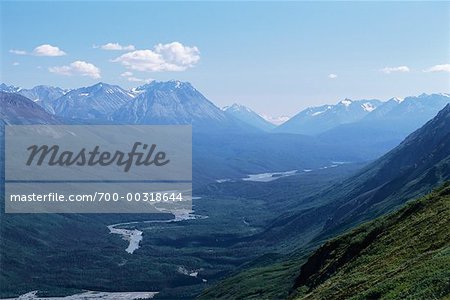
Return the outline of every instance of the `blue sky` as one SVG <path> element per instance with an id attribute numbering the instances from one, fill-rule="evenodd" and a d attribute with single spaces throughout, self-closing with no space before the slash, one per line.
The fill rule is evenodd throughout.
<path id="1" fill-rule="evenodd" d="M 42 84 L 71 88 L 93 84 L 100 81 L 131 88 L 142 84 L 139 80 L 162 80 L 177 79 L 190 82 L 218 106 L 239 102 L 261 113 L 272 115 L 291 115 L 308 106 L 337 102 L 344 98 L 358 99 L 377 98 L 385 100 L 391 97 L 450 91 L 450 3 L 442 2 L 191 2 L 1 2 L 1 82 L 26 87 Z M 124 47 L 120 50 L 106 50 L 101 48 L 121 48 L 107 43 L 117 43 Z"/>

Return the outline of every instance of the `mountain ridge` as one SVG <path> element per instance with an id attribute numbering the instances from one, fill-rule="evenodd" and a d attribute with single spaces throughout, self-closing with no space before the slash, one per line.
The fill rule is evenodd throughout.
<path id="1" fill-rule="evenodd" d="M 136 97 L 118 109 L 112 116 L 113 120 L 121 123 L 167 125 L 190 124 L 194 125 L 194 130 L 204 130 L 208 131 L 225 129 L 225 130 L 259 131 L 253 127 L 235 118 L 228 115 L 216 106 L 188 82 L 184 82 L 174 80 L 163 82 L 154 81 L 135 89 Z"/>
<path id="2" fill-rule="evenodd" d="M 276 126 L 265 119 L 262 116 L 251 109 L 241 104 L 233 103 L 232 105 L 223 107 L 222 110 L 226 113 L 254 127 L 265 131 L 269 131 L 275 128 Z"/>
<path id="3" fill-rule="evenodd" d="M 79 119 L 108 119 L 109 116 L 132 98 L 129 93 L 118 86 L 106 84 L 101 82 L 97 83 L 97 84 L 72 90 L 54 101 L 52 105 L 56 115 L 66 118 Z"/>
<path id="4" fill-rule="evenodd" d="M 276 132 L 292 133 L 313 135 L 318 134 L 342 124 L 352 123 L 362 119 L 366 115 L 373 111 L 383 103 L 379 100 L 374 99 L 368 100 L 351 100 L 346 98 L 333 105 L 325 105 L 314 107 L 309 107 L 303 110 L 275 129 Z"/>

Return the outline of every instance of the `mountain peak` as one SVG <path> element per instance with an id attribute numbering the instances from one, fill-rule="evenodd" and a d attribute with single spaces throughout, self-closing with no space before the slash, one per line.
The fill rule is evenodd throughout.
<path id="1" fill-rule="evenodd" d="M 341 104 L 345 106 L 348 106 L 352 104 L 354 102 L 350 99 L 348 98 L 344 98 L 346 99 L 340 101 L 339 104 Z"/>
<path id="2" fill-rule="evenodd" d="M 265 118 L 251 109 L 241 104 L 234 103 L 230 106 L 226 106 L 221 109 L 228 115 L 230 115 L 239 120 L 247 124 L 264 131 L 271 131 L 276 126 L 265 119 Z"/>
<path id="3" fill-rule="evenodd" d="M 161 81 L 156 81 L 156 80 L 151 82 L 144 85 L 140 86 L 135 89 L 134 90 L 138 92 L 147 90 L 151 89 L 166 90 L 171 90 L 186 89 L 195 90 L 195 89 L 189 82 L 185 82 L 177 80 Z"/>
<path id="4" fill-rule="evenodd" d="M 127 102 L 132 98 L 127 92 L 118 86 L 109 84 L 102 82 L 94 84 L 94 85 L 73 90 L 65 94 L 52 103 L 55 113 L 66 118 L 85 119 L 104 119 L 108 117 L 121 106 Z"/>
<path id="5" fill-rule="evenodd" d="M 237 112 L 239 111 L 254 112 L 251 109 L 241 104 L 237 103 L 234 103 L 230 106 L 225 106 L 221 109 L 224 111 L 233 111 Z"/>

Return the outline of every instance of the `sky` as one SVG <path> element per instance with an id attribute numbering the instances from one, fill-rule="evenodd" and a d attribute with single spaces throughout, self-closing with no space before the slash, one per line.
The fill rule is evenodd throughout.
<path id="1" fill-rule="evenodd" d="M 1 1 L 0 5 L 1 29 L 0 81 L 7 84 L 29 88 L 41 84 L 72 88 L 91 85 L 101 81 L 127 88 L 132 88 L 153 80 L 177 80 L 188 81 L 219 107 L 236 102 L 247 106 L 262 114 L 273 116 L 292 115 L 309 106 L 336 103 L 344 98 L 357 99 L 386 99 L 435 92 L 450 92 L 450 2 L 159 2 L 105 2 L 47 2 Z"/>

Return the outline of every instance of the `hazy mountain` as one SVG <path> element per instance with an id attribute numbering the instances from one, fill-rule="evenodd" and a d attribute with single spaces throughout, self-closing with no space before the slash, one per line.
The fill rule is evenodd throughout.
<path id="1" fill-rule="evenodd" d="M 0 86 L 0 91 L 11 93 L 16 93 L 21 95 L 29 99 L 43 107 L 47 112 L 54 114 L 54 111 L 52 105 L 53 101 L 54 101 L 69 91 L 57 87 L 42 85 L 36 86 L 30 89 L 26 89 L 18 87 L 13 86 L 9 86 L 3 83 Z"/>
<path id="2" fill-rule="evenodd" d="M 423 299 L 439 299 L 449 294 L 448 285 L 448 279 L 450 275 L 450 236 L 447 231 L 450 223 L 450 184 L 442 188 L 419 200 L 414 202 L 392 215 L 375 220 L 331 241 L 327 242 L 310 256 L 306 263 L 301 266 L 300 275 L 296 278 L 294 287 L 295 291 L 291 298 L 298 299 Z"/>
<path id="3" fill-rule="evenodd" d="M 41 106 L 50 113 L 54 114 L 53 104 L 55 100 L 61 97 L 69 91 L 65 90 L 58 87 L 47 86 L 43 85 L 39 85 L 30 89 L 21 89 L 18 93 L 30 99 Z"/>
<path id="4" fill-rule="evenodd" d="M 191 124 L 197 129 L 201 129 L 210 131 L 227 129 L 230 130 L 248 130 L 252 128 L 244 123 L 230 116 L 221 110 L 205 97 L 188 82 L 174 81 L 160 82 L 154 81 L 134 90 L 135 98 L 119 109 L 113 116 L 114 121 L 123 123 L 144 124 Z"/>
<path id="5" fill-rule="evenodd" d="M 40 106 L 29 99 L 23 96 L 17 94 L 2 92 L 0 92 L 0 120 L 2 124 L 59 124 L 60 122 L 55 116 L 50 114 L 46 111 Z"/>
<path id="6" fill-rule="evenodd" d="M 235 103 L 230 106 L 223 107 L 222 110 L 226 113 L 254 127 L 265 131 L 269 131 L 275 127 L 275 125 L 271 123 L 266 120 L 260 115 L 249 108 L 239 104 Z"/>
<path id="7" fill-rule="evenodd" d="M 424 125 L 427 121 L 431 119 L 450 102 L 450 96 L 447 94 L 423 94 L 416 97 L 408 97 L 404 99 L 393 98 L 384 103 L 361 120 L 357 122 L 348 124 L 340 125 L 323 133 L 318 136 L 324 142 L 336 145 L 342 144 L 351 145 L 356 148 L 363 149 L 377 149 L 386 152 L 402 141 L 410 133 Z"/>
<path id="8" fill-rule="evenodd" d="M 65 118 L 80 119 L 107 119 L 111 114 L 119 109 L 123 105 L 130 101 L 132 97 L 128 92 L 118 86 L 106 84 L 107 83 L 98 83 L 92 86 L 79 88 L 71 91 L 53 102 L 53 107 L 56 114 Z"/>
<path id="9" fill-rule="evenodd" d="M 395 128 L 397 131 L 412 132 L 424 124 L 433 117 L 450 102 L 450 95 L 442 93 L 440 94 L 422 94 L 418 96 L 411 96 L 403 99 L 393 98 L 384 103 L 374 111 L 365 117 L 361 122 L 372 123 L 380 127 L 385 128 L 388 126 Z"/>
<path id="10" fill-rule="evenodd" d="M 301 134 L 314 135 L 318 134 L 342 124 L 352 123 L 360 120 L 366 116 L 383 103 L 378 100 L 363 100 L 353 101 L 346 98 L 335 105 L 326 105 L 308 108 L 302 111 L 275 129 L 275 132 L 296 133 Z"/>

